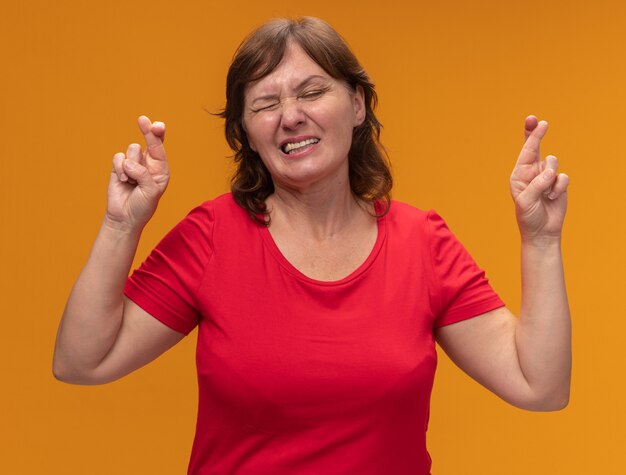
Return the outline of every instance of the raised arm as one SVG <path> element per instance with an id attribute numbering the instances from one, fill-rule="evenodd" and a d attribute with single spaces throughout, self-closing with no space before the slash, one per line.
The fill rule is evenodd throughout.
<path id="1" fill-rule="evenodd" d="M 169 172 L 163 143 L 165 128 L 163 123 L 151 123 L 147 117 L 141 116 L 137 122 L 147 144 L 144 152 L 138 144 L 129 145 L 126 153 L 115 153 L 107 197 L 107 209 L 99 232 L 86 263 L 71 292 L 59 326 L 54 353 L 53 372 L 57 379 L 74 384 L 98 384 L 115 380 L 152 360 L 181 339 L 183 335 L 170 329 L 152 317 L 123 295 L 123 288 L 131 266 L 142 230 L 153 214 L 169 180 Z"/>
<path id="2" fill-rule="evenodd" d="M 511 177 L 511 189 L 521 238 L 522 298 L 519 320 L 505 308 L 438 329 L 436 334 L 438 342 L 455 363 L 476 380 L 507 401 L 519 407 L 532 410 L 557 410 L 566 406 L 569 398 L 571 363 L 571 325 L 563 271 L 561 251 L 561 233 L 567 205 L 567 188 L 569 180 L 567 175 L 557 173 L 558 161 L 551 155 L 542 161 L 540 157 L 540 145 L 549 125 L 530 115 L 525 122 L 525 142 Z"/>

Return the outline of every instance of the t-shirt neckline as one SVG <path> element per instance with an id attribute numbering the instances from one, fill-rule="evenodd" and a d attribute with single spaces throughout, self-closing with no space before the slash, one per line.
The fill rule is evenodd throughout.
<path id="1" fill-rule="evenodd" d="M 353 271 L 349 274 L 341 279 L 333 281 L 325 281 L 312 278 L 306 275 L 296 268 L 281 252 L 270 233 L 268 226 L 258 226 L 258 230 L 265 245 L 273 257 L 280 265 L 284 269 L 289 273 L 300 280 L 311 284 L 323 286 L 335 286 L 345 284 L 357 278 L 365 272 L 373 263 L 376 259 L 381 249 L 386 236 L 386 215 L 377 218 L 377 236 L 373 247 L 366 259 Z M 380 213 L 382 206 L 377 201 L 375 204 L 375 212 Z"/>

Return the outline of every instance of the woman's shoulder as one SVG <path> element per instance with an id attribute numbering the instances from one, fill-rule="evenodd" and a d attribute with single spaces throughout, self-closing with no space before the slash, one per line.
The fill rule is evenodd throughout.
<path id="1" fill-rule="evenodd" d="M 238 206 L 234 200 L 231 193 L 225 193 L 213 198 L 205 201 L 199 204 L 192 209 L 189 214 L 198 213 L 213 213 L 217 211 L 221 211 L 230 210 Z"/>
<path id="2" fill-rule="evenodd" d="M 390 204 L 390 208 L 386 218 L 389 226 L 392 230 L 401 231 L 414 234 L 415 233 L 422 235 L 429 235 L 435 233 L 439 229 L 448 229 L 444 219 L 434 209 L 422 209 L 401 201 L 392 200 Z"/>
<path id="3" fill-rule="evenodd" d="M 439 216 L 433 209 L 424 209 L 416 207 L 408 203 L 395 200 L 391 200 L 388 215 L 390 219 L 395 220 L 401 223 L 405 223 L 426 224 L 429 219 L 433 216 Z"/>
<path id="4" fill-rule="evenodd" d="M 424 217 L 429 211 L 424 210 L 408 203 L 396 200 L 391 200 L 390 205 L 390 213 L 394 213 L 416 218 Z"/>
<path id="5" fill-rule="evenodd" d="M 182 221 L 181 224 L 187 228 L 195 228 L 195 232 L 199 232 L 204 235 L 211 236 L 211 240 L 215 240 L 217 235 L 228 236 L 229 240 L 239 235 L 244 236 L 256 231 L 258 226 L 243 208 L 236 203 L 231 193 L 225 193 L 198 205 L 191 210 Z"/>
<path id="6" fill-rule="evenodd" d="M 228 244 L 249 237 L 254 230 L 255 225 L 253 221 L 241 207 L 237 205 L 230 193 L 226 193 L 210 200 L 205 201 L 191 209 L 167 234 L 161 241 L 165 244 L 179 245 L 184 242 L 186 247 L 214 249 L 215 245 L 224 242 Z"/>
<path id="7" fill-rule="evenodd" d="M 231 193 L 225 193 L 210 200 L 205 201 L 192 209 L 188 214 L 186 219 L 204 219 L 213 223 L 217 221 L 242 221 L 246 216 L 251 223 L 252 221 L 245 211 L 236 203 Z"/>

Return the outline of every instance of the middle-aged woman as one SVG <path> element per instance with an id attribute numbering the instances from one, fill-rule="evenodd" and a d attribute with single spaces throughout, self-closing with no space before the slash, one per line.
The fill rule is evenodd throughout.
<path id="1" fill-rule="evenodd" d="M 522 244 L 522 306 L 517 320 L 492 290 L 482 272 L 438 216 L 389 199 L 391 177 L 378 140 L 379 124 L 373 112 L 376 99 L 372 83 L 338 34 L 320 19 L 273 20 L 252 33 L 237 51 L 227 78 L 226 134 L 238 164 L 231 193 L 198 206 L 172 230 L 127 281 L 128 274 L 142 230 L 154 212 L 170 177 L 163 145 L 164 125 L 141 116 L 138 123 L 148 145 L 144 151 L 135 143 L 114 157 L 105 218 L 87 263 L 74 286 L 60 325 L 54 359 L 54 374 L 63 381 L 80 384 L 100 384 L 118 379 L 157 357 L 198 326 L 197 356 L 199 401 L 197 429 L 189 467 L 191 474 L 429 474 L 431 464 L 425 441 L 438 342 L 461 369 L 503 399 L 520 408 L 543 411 L 562 409 L 568 402 L 571 358 L 569 314 L 560 253 L 561 231 L 566 208 L 567 176 L 558 173 L 555 157 L 540 160 L 539 147 L 548 125 L 531 116 L 525 122 L 526 140 L 510 179 Z"/>

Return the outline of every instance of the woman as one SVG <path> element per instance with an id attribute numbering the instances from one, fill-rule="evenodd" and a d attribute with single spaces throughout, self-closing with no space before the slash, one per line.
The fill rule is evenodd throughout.
<path id="1" fill-rule="evenodd" d="M 548 126 L 531 116 L 525 120 L 526 141 L 510 179 L 522 241 L 523 301 L 518 321 L 488 285 L 487 280 L 438 215 L 389 200 L 391 178 L 378 142 L 379 125 L 373 112 L 376 97 L 371 83 L 339 35 L 320 19 L 299 20 L 275 20 L 261 27 L 243 42 L 234 59 L 227 80 L 226 133 L 239 165 L 233 181 L 233 192 L 197 207 L 165 237 L 141 267 L 126 281 L 141 231 L 153 214 L 169 178 L 163 141 L 165 125 L 140 116 L 138 124 L 146 139 L 146 151 L 135 144 L 114 157 L 105 218 L 88 261 L 71 294 L 61 322 L 55 351 L 54 372 L 60 380 L 80 384 L 101 384 L 122 377 L 157 357 L 198 325 L 197 366 L 200 393 L 197 430 L 188 473 L 321 474 L 428 474 L 431 465 L 425 442 L 430 393 L 436 364 L 435 339 L 463 370 L 507 402 L 531 410 L 558 410 L 568 404 L 570 364 L 570 323 L 561 263 L 560 238 L 566 206 L 567 176 L 558 173 L 554 156 L 540 161 L 539 146 Z"/>

